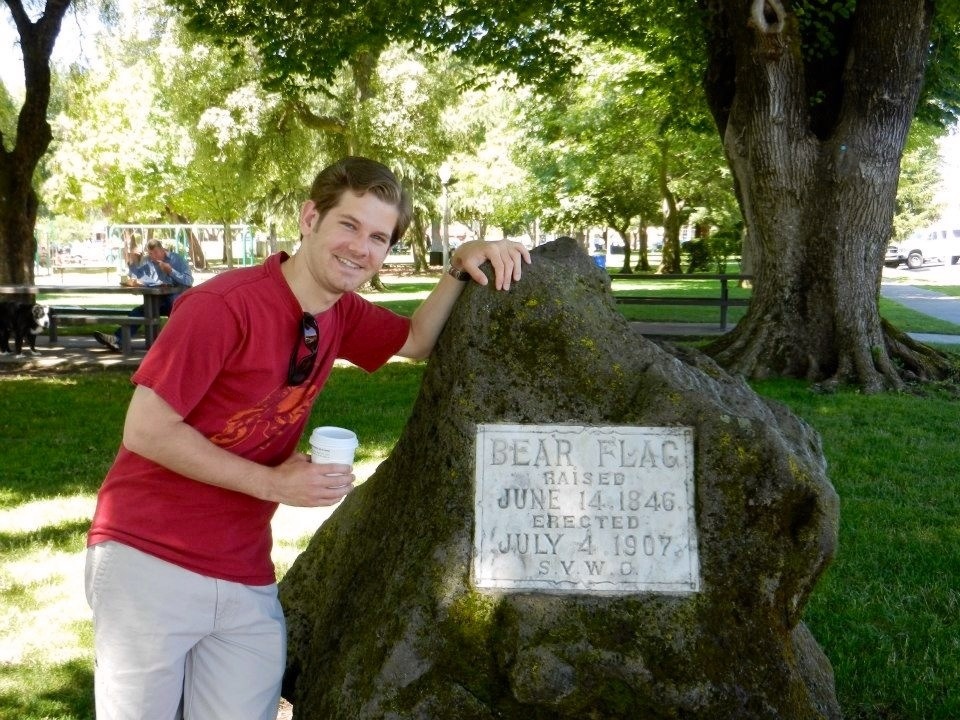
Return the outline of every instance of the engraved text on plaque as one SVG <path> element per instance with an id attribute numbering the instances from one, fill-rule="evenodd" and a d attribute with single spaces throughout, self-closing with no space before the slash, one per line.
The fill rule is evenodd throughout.
<path id="1" fill-rule="evenodd" d="M 476 587 L 502 590 L 622 594 L 641 592 L 697 593 L 700 584 L 694 504 L 693 431 L 685 427 L 655 427 L 480 424 L 477 429 L 475 495 L 476 507 L 473 576 Z"/>

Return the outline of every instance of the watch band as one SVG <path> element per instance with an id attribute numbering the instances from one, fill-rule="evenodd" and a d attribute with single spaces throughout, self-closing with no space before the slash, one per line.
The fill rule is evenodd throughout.
<path id="1" fill-rule="evenodd" d="M 459 281 L 466 282 L 470 280 L 471 278 L 470 274 L 465 270 L 457 268 L 451 265 L 448 270 L 447 273 L 452 277 Z"/>

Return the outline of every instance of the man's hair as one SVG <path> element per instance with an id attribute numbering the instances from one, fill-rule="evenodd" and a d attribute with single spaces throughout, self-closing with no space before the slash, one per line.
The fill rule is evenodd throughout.
<path id="1" fill-rule="evenodd" d="M 398 213 L 397 222 L 390 239 L 390 246 L 395 245 L 404 234 L 412 221 L 412 204 L 409 197 L 392 171 L 381 163 L 360 156 L 348 156 L 322 170 L 315 179 L 311 187 L 310 196 L 322 220 L 328 211 L 337 205 L 344 192 L 349 190 L 360 196 L 370 192 L 381 201 L 394 206 Z"/>
<path id="2" fill-rule="evenodd" d="M 165 248 L 162 240 L 151 239 L 153 240 L 148 241 L 146 247 L 147 251 L 152 250 L 159 248 L 165 250 Z"/>

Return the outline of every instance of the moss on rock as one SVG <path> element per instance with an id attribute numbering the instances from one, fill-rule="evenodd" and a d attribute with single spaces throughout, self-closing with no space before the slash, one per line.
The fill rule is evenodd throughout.
<path id="1" fill-rule="evenodd" d="M 783 407 L 763 400 L 700 353 L 657 345 L 636 334 L 616 311 L 608 279 L 574 243 L 558 241 L 534 250 L 534 262 L 507 294 L 472 284 L 464 291 L 429 363 L 413 413 L 391 456 L 326 522 L 280 584 L 288 620 L 290 652 L 284 690 L 297 718 L 340 719 L 518 720 L 602 718 L 775 718 L 789 720 L 839 717 L 829 662 L 800 620 L 806 600 L 835 549 L 838 508 L 815 433 Z M 694 428 L 696 509 L 702 591 L 688 595 L 641 594 L 622 596 L 481 592 L 472 586 L 474 445 L 478 423 L 681 426 Z"/>

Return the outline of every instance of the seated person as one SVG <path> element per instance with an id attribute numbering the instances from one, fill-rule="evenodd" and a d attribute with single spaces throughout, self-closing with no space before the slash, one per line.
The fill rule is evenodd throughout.
<path id="1" fill-rule="evenodd" d="M 160 315 L 169 315 L 174 302 L 180 293 L 193 285 L 193 278 L 189 263 L 182 255 L 167 250 L 159 240 L 152 240 L 147 243 L 147 256 L 144 260 L 133 246 L 127 256 L 129 275 L 121 280 L 122 285 L 153 287 L 162 286 L 178 287 L 181 291 L 160 297 Z M 102 345 L 115 352 L 121 352 L 121 330 L 119 327 L 112 336 L 99 332 L 94 333 L 95 339 Z M 142 305 L 130 311 L 129 317 L 144 317 L 145 309 Z M 135 335 L 140 327 L 131 326 L 131 337 Z"/>
<path id="2" fill-rule="evenodd" d="M 126 262 L 128 270 L 128 275 L 120 278 L 120 284 L 124 286 L 136 286 L 144 284 L 159 284 L 156 269 L 149 259 L 145 258 L 138 248 L 136 240 L 133 240 L 125 254 Z"/>

